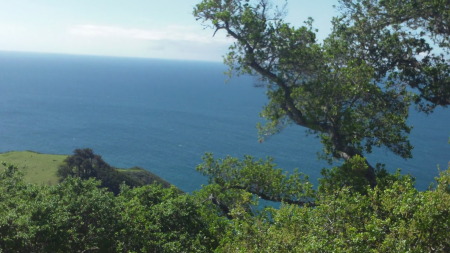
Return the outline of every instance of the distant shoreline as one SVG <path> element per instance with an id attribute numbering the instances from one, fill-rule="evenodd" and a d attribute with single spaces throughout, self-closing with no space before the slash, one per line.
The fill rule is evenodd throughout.
<path id="1" fill-rule="evenodd" d="M 58 168 L 63 164 L 65 159 L 71 155 L 64 154 L 51 154 L 38 152 L 29 150 L 23 151 L 9 151 L 0 153 L 0 161 L 12 164 L 18 167 L 24 174 L 24 180 L 29 183 L 53 185 L 57 184 L 59 181 L 57 174 Z M 171 183 L 157 175 L 143 168 L 135 166 L 130 168 L 119 168 L 114 166 L 110 166 L 118 172 L 122 174 L 125 174 L 137 181 L 143 185 L 155 182 L 158 182 L 165 187 L 170 187 Z M 0 163 L 0 168 L 3 167 Z"/>
<path id="2" fill-rule="evenodd" d="M 216 64 L 221 65 L 225 65 L 221 59 L 216 61 L 212 60 L 179 59 L 173 58 L 174 59 L 166 58 L 143 57 L 135 56 L 127 56 L 113 55 L 91 54 L 78 54 L 74 53 L 52 52 L 48 52 L 26 51 L 4 50 L 0 50 L 0 53 L 5 54 L 27 55 L 44 56 L 67 57 L 75 57 L 98 58 L 122 59 L 141 60 L 159 61 L 174 62 L 178 62 L 199 63 Z"/>
<path id="3" fill-rule="evenodd" d="M 8 150 L 10 151 L 0 152 L 0 154 L 4 154 L 16 152 L 29 152 L 37 154 L 48 155 L 60 155 L 67 156 L 70 154 L 62 154 L 48 153 L 44 153 L 36 151 L 30 150 Z"/>

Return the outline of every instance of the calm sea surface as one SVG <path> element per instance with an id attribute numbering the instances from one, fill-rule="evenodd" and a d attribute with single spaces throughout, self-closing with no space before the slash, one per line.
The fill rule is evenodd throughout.
<path id="1" fill-rule="evenodd" d="M 222 73 L 227 69 L 223 64 L 214 63 L 120 58 L 0 52 L 0 152 L 15 150 L 31 150 L 45 153 L 70 154 L 76 148 L 90 147 L 109 163 L 118 167 L 140 166 L 157 174 L 186 191 L 198 189 L 207 181 L 194 170 L 204 152 L 212 152 L 218 157 L 229 155 L 242 157 L 245 153 L 260 158 L 272 156 L 279 167 L 289 170 L 297 168 L 310 175 L 314 182 L 320 174 L 320 169 L 329 165 L 317 159 L 316 153 L 322 149 L 318 139 L 306 135 L 300 127 L 293 126 L 263 143 L 258 143 L 255 125 L 262 120 L 257 115 L 266 101 L 263 89 L 254 87 L 254 79 L 247 77 L 234 78 L 225 84 L 226 76 Z M 415 147 L 412 160 L 403 160 L 382 149 L 369 156 L 370 163 L 383 162 L 392 172 L 397 168 L 416 177 L 418 189 L 425 189 L 438 173 L 437 165 L 446 170 L 450 157 L 450 109 L 442 109 L 429 116 L 413 112 L 409 121 L 414 127 L 410 140 Z"/>

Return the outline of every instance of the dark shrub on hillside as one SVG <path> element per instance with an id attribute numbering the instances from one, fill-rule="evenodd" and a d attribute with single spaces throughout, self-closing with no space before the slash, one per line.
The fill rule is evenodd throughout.
<path id="1" fill-rule="evenodd" d="M 94 154 L 93 150 L 88 148 L 84 149 L 76 149 L 73 154 L 65 159 L 64 164 L 59 167 L 57 172 L 61 182 L 68 177 L 78 177 L 82 179 L 96 178 L 101 181 L 101 186 L 107 188 L 115 194 L 118 194 L 120 190 L 120 185 L 123 183 L 131 187 L 142 186 L 151 183 L 159 183 L 168 188 L 170 184 L 153 174 L 142 169 L 137 169 L 123 170 L 119 171 L 104 161 L 100 155 Z"/>

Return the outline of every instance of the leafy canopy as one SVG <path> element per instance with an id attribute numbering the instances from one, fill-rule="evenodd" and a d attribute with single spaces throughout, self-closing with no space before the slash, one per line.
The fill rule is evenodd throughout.
<path id="1" fill-rule="evenodd" d="M 355 57 L 347 42 L 336 35 L 331 36 L 321 44 L 317 42 L 311 19 L 303 27 L 294 27 L 284 21 L 282 15 L 266 0 L 253 1 L 237 0 L 204 0 L 194 9 L 194 16 L 208 26 L 212 26 L 216 31 L 222 30 L 235 40 L 224 60 L 231 70 L 240 74 L 250 74 L 260 77 L 266 88 L 269 101 L 260 115 L 266 119 L 268 123 L 259 128 L 261 138 L 277 133 L 289 124 L 296 124 L 305 128 L 310 132 L 320 137 L 329 158 L 339 158 L 348 159 L 356 155 L 363 155 L 372 152 L 372 147 L 385 147 L 401 157 L 410 158 L 412 147 L 407 138 L 410 128 L 406 123 L 409 107 L 412 97 L 403 86 L 391 86 L 382 84 L 376 79 L 377 69 L 364 59 Z M 373 179 L 373 168 L 369 166 L 370 175 Z"/>
<path id="2" fill-rule="evenodd" d="M 386 85 L 399 87 L 406 86 L 413 89 L 415 94 L 415 101 L 421 110 L 430 112 L 437 106 L 448 106 L 450 102 L 450 6 L 447 0 L 340 0 L 341 15 L 333 20 L 334 28 L 333 35 L 334 39 L 343 41 L 350 50 L 353 57 L 363 60 L 374 69 L 374 79 Z"/>

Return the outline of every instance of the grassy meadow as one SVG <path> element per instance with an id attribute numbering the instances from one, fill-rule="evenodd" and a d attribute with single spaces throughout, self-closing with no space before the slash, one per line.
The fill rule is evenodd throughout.
<path id="1" fill-rule="evenodd" d="M 56 174 L 58 166 L 62 164 L 67 155 L 42 154 L 40 153 L 29 151 L 10 151 L 12 152 L 0 153 L 0 161 L 2 161 L 16 165 L 24 174 L 24 180 L 29 183 L 44 184 L 53 185 L 58 182 L 58 178 Z M 5 166 L 1 165 L 2 169 Z"/>
<path id="2" fill-rule="evenodd" d="M 16 165 L 23 173 L 25 182 L 39 184 L 54 185 L 58 183 L 58 178 L 56 174 L 59 167 L 68 156 L 67 155 L 44 154 L 31 151 L 12 151 L 10 152 L 0 153 L 0 162 L 4 162 Z M 118 172 L 131 178 L 142 185 L 157 182 L 161 184 L 165 187 L 169 187 L 170 183 L 143 168 L 133 167 L 134 168 L 125 169 L 115 168 Z M 0 163 L 0 170 L 5 167 Z"/>

